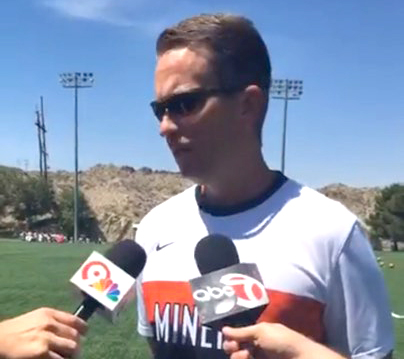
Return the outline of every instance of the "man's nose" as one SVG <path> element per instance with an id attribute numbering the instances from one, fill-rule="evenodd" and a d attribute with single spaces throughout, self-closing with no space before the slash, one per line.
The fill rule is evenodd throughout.
<path id="1" fill-rule="evenodd" d="M 170 116 L 168 112 L 165 112 L 162 117 L 162 119 L 160 123 L 160 134 L 162 137 L 166 137 L 175 132 L 178 130 L 178 126 L 177 125 Z"/>

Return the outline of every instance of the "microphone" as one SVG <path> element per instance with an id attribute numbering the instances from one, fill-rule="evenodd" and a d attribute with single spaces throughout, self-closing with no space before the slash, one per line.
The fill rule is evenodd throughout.
<path id="1" fill-rule="evenodd" d="M 240 263 L 238 253 L 233 241 L 229 238 L 221 234 L 211 234 L 201 239 L 197 244 L 195 249 L 194 256 L 199 271 L 203 275 Z"/>
<path id="2" fill-rule="evenodd" d="M 269 299 L 256 263 L 240 263 L 236 247 L 231 239 L 221 234 L 211 234 L 200 240 L 196 246 L 194 255 L 197 266 L 202 276 L 195 278 L 190 281 L 193 296 L 199 315 L 202 324 L 220 329 L 226 325 L 237 327 L 250 325 L 255 323 L 269 302 Z"/>
<path id="3" fill-rule="evenodd" d="M 73 284 L 84 294 L 85 298 L 73 314 L 87 321 L 93 314 L 97 310 L 105 317 L 113 322 L 122 308 L 128 301 L 131 295 L 136 278 L 144 268 L 146 261 L 146 254 L 143 248 L 138 244 L 132 240 L 127 239 L 119 242 L 107 251 L 105 257 L 94 250 L 92 253 L 73 276 L 70 281 Z"/>

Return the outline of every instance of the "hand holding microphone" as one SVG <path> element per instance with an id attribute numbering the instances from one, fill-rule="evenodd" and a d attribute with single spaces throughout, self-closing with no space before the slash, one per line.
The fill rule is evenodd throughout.
<path id="1" fill-rule="evenodd" d="M 313 341 L 301 334 L 288 328 L 282 324 L 270 323 L 260 323 L 249 327 L 237 328 L 224 327 L 222 331 L 225 337 L 224 346 L 225 352 L 230 355 L 230 359 L 332 359 L 344 359 L 343 357 L 328 348 Z"/>
<path id="2" fill-rule="evenodd" d="M 87 324 L 81 319 L 71 314 L 53 309 L 47 308 L 41 308 L 14 318 L 0 322 L 0 359 L 60 359 L 72 357 L 78 353 L 80 335 L 84 335 L 87 330 Z"/>
<path id="3" fill-rule="evenodd" d="M 281 324 L 269 323 L 255 324 L 262 312 L 268 304 L 269 300 L 256 265 L 249 263 L 240 263 L 236 248 L 231 238 L 218 234 L 211 234 L 199 241 L 195 249 L 195 261 L 202 276 L 190 281 L 194 298 L 202 324 L 214 326 L 222 330 L 225 339 L 224 344 L 224 349 L 231 359 L 344 359 L 340 355 Z"/>

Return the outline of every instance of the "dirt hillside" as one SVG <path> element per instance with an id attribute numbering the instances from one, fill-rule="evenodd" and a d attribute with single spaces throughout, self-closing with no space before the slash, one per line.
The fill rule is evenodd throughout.
<path id="1" fill-rule="evenodd" d="M 101 230 L 109 241 L 115 241 L 125 237 L 131 235 L 131 225 L 138 222 L 151 208 L 175 194 L 192 185 L 192 182 L 183 179 L 179 174 L 162 171 L 154 171 L 148 168 L 144 168 L 136 170 L 131 167 L 119 167 L 112 165 L 98 165 L 80 174 L 80 187 L 99 224 Z M 354 188 L 339 184 L 332 184 L 318 190 L 331 198 L 340 201 L 363 220 L 372 212 L 375 197 L 380 189 L 374 188 Z M 57 172 L 52 175 L 56 188 L 60 189 L 64 186 L 73 184 L 73 174 L 66 172 Z"/>

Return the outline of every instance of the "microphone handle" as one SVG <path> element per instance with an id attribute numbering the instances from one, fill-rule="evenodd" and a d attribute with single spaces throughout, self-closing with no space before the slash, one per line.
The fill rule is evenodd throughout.
<path id="1" fill-rule="evenodd" d="M 73 313 L 76 317 L 77 316 L 85 321 L 87 321 L 101 304 L 92 298 L 88 296 L 86 296 L 86 297 Z"/>

